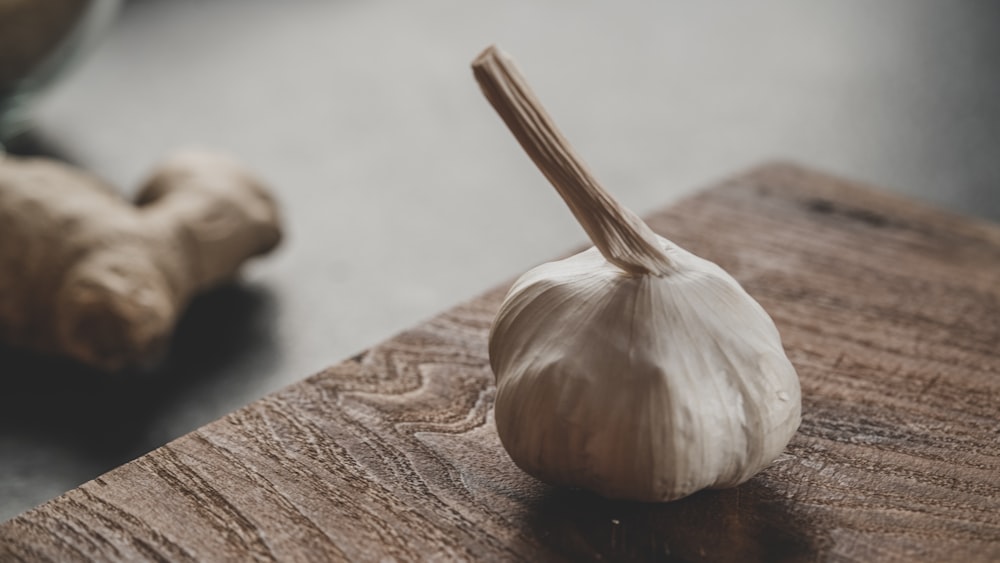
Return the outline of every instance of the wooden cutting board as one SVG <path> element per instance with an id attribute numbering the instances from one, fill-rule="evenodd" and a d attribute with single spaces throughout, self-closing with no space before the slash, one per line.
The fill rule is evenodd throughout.
<path id="1" fill-rule="evenodd" d="M 803 385 L 803 423 L 785 453 L 764 472 L 737 489 L 702 492 L 673 503 L 657 505 L 607 501 L 583 492 L 552 489 L 516 469 L 498 442 L 491 410 L 495 391 L 487 357 L 487 333 L 505 288 L 458 306 L 359 355 L 206 426 L 0 526 L 0 560 L 357 560 L 567 560 L 766 561 L 796 560 L 1000 561 L 1000 229 L 791 165 L 770 164 L 650 216 L 654 230 L 731 271 L 774 317 Z"/>

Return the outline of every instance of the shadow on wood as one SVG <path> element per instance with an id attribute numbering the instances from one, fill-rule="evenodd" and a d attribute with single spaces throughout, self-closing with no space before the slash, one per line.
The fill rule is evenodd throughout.
<path id="1" fill-rule="evenodd" d="M 610 501 L 584 491 L 559 489 L 549 489 L 531 508 L 530 524 L 542 542 L 556 553 L 572 560 L 685 562 L 690 561 L 801 561 L 815 558 L 830 540 L 806 518 L 795 513 L 780 496 L 766 488 L 758 478 L 734 489 L 702 491 L 684 499 L 662 504 Z"/>

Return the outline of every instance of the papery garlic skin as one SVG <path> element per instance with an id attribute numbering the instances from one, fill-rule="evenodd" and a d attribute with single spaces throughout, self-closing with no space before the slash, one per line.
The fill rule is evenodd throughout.
<path id="1" fill-rule="evenodd" d="M 667 275 L 630 275 L 611 264 L 594 248 L 564 260 L 544 264 L 524 274 L 511 288 L 492 327 L 489 346 L 490 361 L 497 380 L 495 415 L 499 437 L 516 465 L 544 482 L 589 489 L 607 498 L 667 502 L 703 489 L 736 486 L 762 470 L 780 454 L 799 426 L 801 414 L 800 386 L 796 372 L 786 356 L 777 329 L 765 310 L 725 271 L 658 236 L 675 270 Z"/>
<path id="2" fill-rule="evenodd" d="M 510 58 L 495 46 L 489 46 L 472 62 L 473 73 L 488 101 L 562 198 L 596 247 L 569 259 L 537 267 L 519 279 L 506 297 L 490 334 L 490 361 L 498 382 L 495 415 L 500 439 L 514 461 L 527 472 L 550 483 L 586 488 L 611 498 L 653 501 L 673 500 L 703 488 L 734 486 L 752 477 L 780 454 L 801 422 L 800 384 L 770 317 L 726 271 L 667 242 L 603 188 L 558 129 Z"/>

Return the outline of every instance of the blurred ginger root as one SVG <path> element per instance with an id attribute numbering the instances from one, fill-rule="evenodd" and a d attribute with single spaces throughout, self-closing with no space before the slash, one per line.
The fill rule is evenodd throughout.
<path id="1" fill-rule="evenodd" d="M 272 250 L 281 240 L 281 228 L 277 204 L 261 183 L 237 162 L 214 153 L 187 150 L 158 164 L 133 205 L 121 198 L 102 181 L 81 170 L 50 159 L 17 157 L 0 153 L 0 343 L 44 354 L 64 356 L 104 371 L 117 371 L 154 362 L 162 353 L 182 312 L 194 294 L 233 278 L 245 260 Z"/>

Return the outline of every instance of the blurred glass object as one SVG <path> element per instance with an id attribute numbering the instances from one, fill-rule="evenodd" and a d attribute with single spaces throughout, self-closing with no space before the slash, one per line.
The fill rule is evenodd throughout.
<path id="1" fill-rule="evenodd" d="M 37 94 L 52 84 L 87 53 L 108 28 L 119 8 L 120 0 L 0 0 L 0 145 L 26 129 L 30 106 Z"/>

